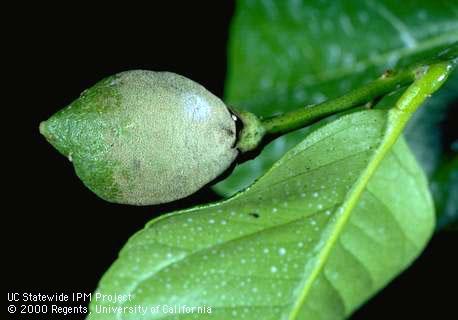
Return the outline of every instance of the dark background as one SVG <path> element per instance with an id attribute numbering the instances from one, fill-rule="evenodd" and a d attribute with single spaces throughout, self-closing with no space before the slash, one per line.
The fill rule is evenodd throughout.
<path id="1" fill-rule="evenodd" d="M 226 45 L 229 24 L 234 10 L 234 3 L 224 1 L 200 2 L 188 7 L 177 1 L 166 7 L 118 7 L 96 8 L 79 5 L 51 6 L 23 7 L 13 13 L 15 18 L 8 26 L 8 39 L 11 43 L 6 49 L 11 56 L 4 60 L 7 69 L 13 72 L 7 78 L 8 90 L 2 94 L 10 99 L 1 107 L 8 112 L 3 115 L 5 173 L 8 177 L 3 198 L 3 215 L 8 221 L 3 225 L 6 248 L 3 277 L 8 291 L 52 293 L 57 292 L 92 292 L 96 287 L 98 280 L 111 264 L 127 239 L 153 217 L 162 213 L 199 202 L 216 200 L 217 196 L 206 189 L 192 198 L 171 205 L 159 207 L 135 207 L 111 204 L 100 199 L 83 186 L 74 173 L 70 162 L 55 151 L 38 133 L 38 123 L 74 100 L 82 91 L 107 75 L 130 69 L 168 70 L 184 75 L 202 84 L 218 96 L 222 96 L 226 69 Z M 455 289 L 457 266 L 455 261 L 457 237 L 451 233 L 442 233 L 434 236 L 427 249 L 411 268 L 400 276 L 356 313 L 352 319 L 396 318 L 402 313 L 412 318 L 425 316 L 425 312 L 433 312 L 436 318 L 450 319 L 455 315 L 456 295 L 445 291 Z M 25 318 L 6 314 L 7 319 Z"/>

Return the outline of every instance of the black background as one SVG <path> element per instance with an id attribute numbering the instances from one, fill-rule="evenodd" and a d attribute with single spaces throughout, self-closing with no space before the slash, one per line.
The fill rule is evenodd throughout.
<path id="1" fill-rule="evenodd" d="M 135 207 L 111 204 L 98 198 L 82 185 L 74 173 L 70 162 L 55 151 L 38 133 L 38 123 L 78 97 L 79 93 L 107 75 L 130 69 L 168 70 L 184 75 L 202 84 L 218 96 L 222 96 L 226 69 L 226 45 L 229 24 L 234 10 L 233 2 L 214 1 L 194 3 L 188 7 L 177 1 L 166 7 L 138 7 L 134 5 L 101 8 L 79 5 L 25 6 L 11 13 L 14 17 L 7 27 L 9 44 L 5 48 L 11 56 L 4 60 L 7 69 L 13 72 L 6 79 L 8 89 L 2 94 L 9 99 L 3 104 L 4 158 L 7 163 L 4 167 L 6 179 L 2 214 L 7 220 L 6 226 L 2 223 L 5 248 L 3 263 L 7 270 L 2 273 L 9 291 L 52 293 L 57 292 L 93 292 L 101 276 L 114 260 L 119 250 L 130 236 L 156 215 L 195 203 L 217 199 L 216 195 L 206 189 L 190 199 L 162 207 Z M 423 316 L 426 311 L 433 312 L 436 318 L 450 319 L 455 315 L 456 294 L 446 292 L 456 288 L 457 264 L 454 260 L 457 250 L 457 237 L 448 232 L 434 236 L 427 249 L 408 271 L 400 276 L 354 315 L 353 319 L 397 318 L 401 313 L 413 318 Z M 21 318 L 7 315 L 8 319 Z"/>

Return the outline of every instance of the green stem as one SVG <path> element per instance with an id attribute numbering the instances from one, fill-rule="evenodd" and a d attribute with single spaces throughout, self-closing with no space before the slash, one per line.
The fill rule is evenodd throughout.
<path id="1" fill-rule="evenodd" d="M 296 130 L 327 116 L 361 105 L 393 91 L 397 88 L 412 83 L 415 79 L 415 70 L 411 69 L 395 73 L 387 73 L 381 77 L 367 84 L 345 94 L 337 98 L 289 112 L 282 115 L 266 119 L 261 122 L 267 134 L 284 134 L 291 131 Z"/>
<path id="2" fill-rule="evenodd" d="M 246 112 L 240 112 L 234 111 L 243 122 L 243 128 L 241 132 L 237 146 L 242 153 L 253 150 L 259 147 L 263 139 L 267 136 L 276 136 L 296 130 L 319 120 L 327 116 L 359 106 L 391 92 L 402 86 L 410 84 L 421 77 L 427 79 L 417 83 L 423 83 L 423 87 L 418 89 L 418 84 L 408 90 L 409 93 L 414 87 L 423 92 L 428 92 L 428 88 L 432 90 L 441 83 L 439 78 L 432 79 L 432 72 L 437 69 L 441 65 L 447 65 L 451 70 L 451 64 L 443 63 L 437 63 L 430 66 L 425 66 L 408 69 L 397 72 L 388 72 L 379 78 L 371 82 L 337 98 L 319 104 L 308 106 L 280 115 L 265 119 L 259 119 L 253 114 Z M 415 105 L 418 101 L 422 101 L 426 97 L 414 95 L 416 100 L 409 101 L 409 105 Z M 401 105 L 397 105 L 396 109 L 406 109 Z M 408 101 L 406 97 L 398 101 Z"/>
<path id="3" fill-rule="evenodd" d="M 397 101 L 394 107 L 389 110 L 390 122 L 392 124 L 389 128 L 390 134 L 394 140 L 401 134 L 406 124 L 413 114 L 423 102 L 442 86 L 454 68 L 454 62 L 441 62 L 429 66 L 425 66 L 417 69 L 417 80 L 407 88 L 407 89 Z"/>

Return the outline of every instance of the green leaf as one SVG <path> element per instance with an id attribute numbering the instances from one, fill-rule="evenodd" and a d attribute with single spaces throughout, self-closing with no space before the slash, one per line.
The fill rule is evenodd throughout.
<path id="1" fill-rule="evenodd" d="M 335 97 L 380 75 L 385 69 L 409 64 L 425 57 L 432 57 L 458 39 L 458 2 L 445 0 L 431 1 L 427 0 L 402 2 L 391 0 L 320 1 L 316 0 L 296 1 L 253 0 L 238 2 L 236 13 L 231 29 L 226 97 L 229 104 L 248 110 L 262 116 L 268 116 Z M 304 132 L 299 131 L 277 139 L 255 159 L 238 166 L 228 178 L 215 186 L 215 190 L 224 195 L 231 195 L 249 185 L 260 176 L 288 150 L 302 139 Z M 431 163 L 425 163 L 425 167 L 430 167 Z M 439 159 L 435 156 L 431 161 Z"/>
<path id="2" fill-rule="evenodd" d="M 410 264 L 420 252 L 431 235 L 434 223 L 434 214 L 426 179 L 402 138 L 390 150 L 386 143 L 391 119 L 387 110 L 366 110 L 339 116 L 335 121 L 316 124 L 305 139 L 292 149 L 252 186 L 228 200 L 163 216 L 150 222 L 144 229 L 133 236 L 122 250 L 118 259 L 103 278 L 97 291 L 98 294 L 133 294 L 130 301 L 114 303 L 92 300 L 89 320 L 114 319 L 114 314 L 103 313 L 103 307 L 128 307 L 116 315 L 116 319 L 285 319 L 341 319 L 348 316 L 359 306 Z M 148 311 L 143 315 L 131 311 L 138 305 L 148 308 L 167 306 L 205 306 L 211 308 L 212 314 L 167 314 Z"/>

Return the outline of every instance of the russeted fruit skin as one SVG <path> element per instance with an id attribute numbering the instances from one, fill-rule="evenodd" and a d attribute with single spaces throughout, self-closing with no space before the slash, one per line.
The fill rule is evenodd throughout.
<path id="1" fill-rule="evenodd" d="M 110 202 L 139 205 L 148 205 L 168 202 L 188 196 L 213 180 L 230 166 L 237 155 L 235 122 L 224 103 L 202 86 L 182 76 L 173 73 L 136 70 L 120 73 L 102 80 L 91 88 L 83 92 L 79 98 L 44 122 L 40 123 L 40 131 L 55 148 L 73 162 L 77 174 L 86 186 L 102 198 Z"/>

